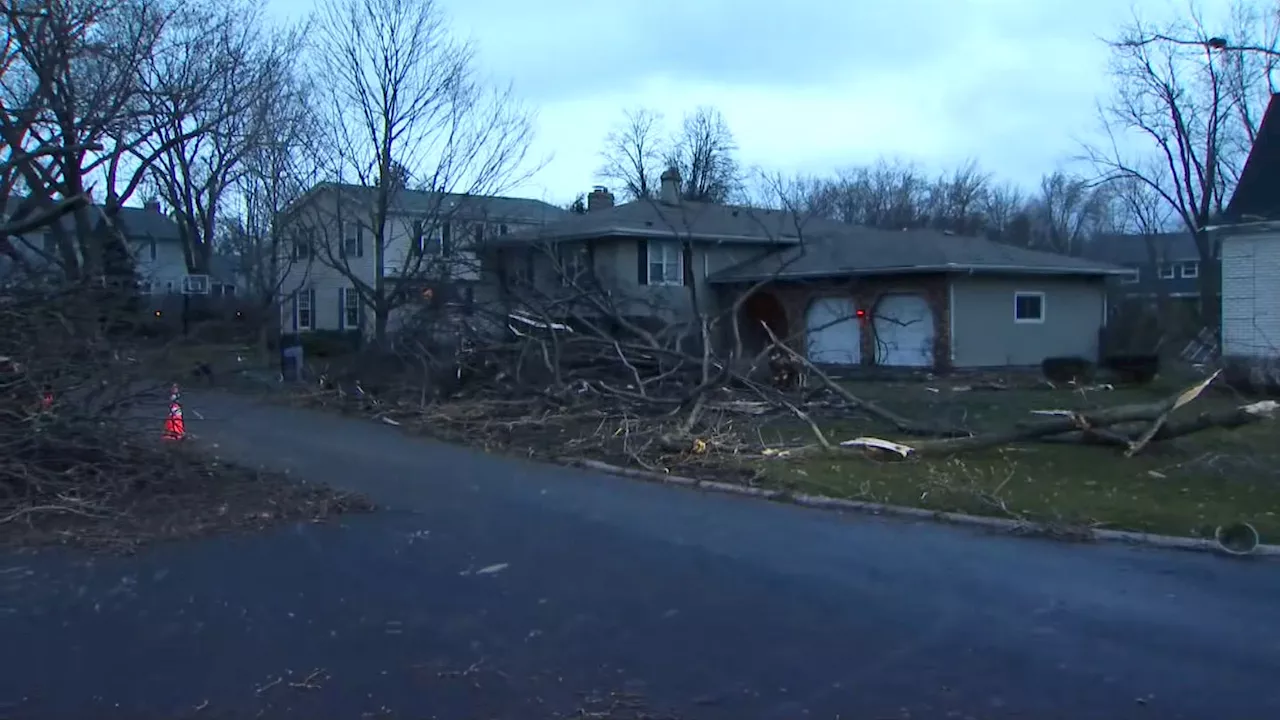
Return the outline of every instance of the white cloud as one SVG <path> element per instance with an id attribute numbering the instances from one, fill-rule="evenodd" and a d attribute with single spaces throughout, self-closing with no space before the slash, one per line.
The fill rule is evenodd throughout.
<path id="1" fill-rule="evenodd" d="M 910 159 L 937 170 L 973 158 L 996 175 L 1025 184 L 1079 153 L 1078 140 L 1096 128 L 1095 100 L 1109 89 L 1104 42 L 1130 15 L 1131 5 L 1113 0 L 1036 1 L 1028 0 L 899 0 L 895 3 L 860 3 L 829 0 L 711 0 L 611 3 L 580 0 L 441 0 L 458 30 L 475 38 L 482 67 L 495 78 L 507 78 L 540 114 L 535 156 L 554 156 L 545 168 L 517 192 L 563 202 L 592 185 L 603 138 L 625 109 L 643 105 L 666 113 L 673 128 L 682 114 L 702 104 L 718 107 L 736 134 L 743 163 L 787 171 L 824 172 L 886 156 Z M 1180 9 L 1170 0 L 1149 0 L 1138 7 L 1148 18 Z M 277 13 L 300 14 L 309 0 L 273 0 Z"/>

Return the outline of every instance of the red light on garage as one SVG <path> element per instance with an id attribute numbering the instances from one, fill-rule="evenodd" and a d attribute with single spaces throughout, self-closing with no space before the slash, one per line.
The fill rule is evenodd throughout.
<path id="1" fill-rule="evenodd" d="M 855 311 L 855 316 L 859 319 L 863 319 L 866 315 L 866 311 L 860 308 Z"/>

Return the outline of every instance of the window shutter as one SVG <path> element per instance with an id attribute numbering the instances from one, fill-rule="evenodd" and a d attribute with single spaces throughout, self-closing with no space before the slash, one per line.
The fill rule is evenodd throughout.
<path id="1" fill-rule="evenodd" d="M 356 254 L 357 257 L 364 257 L 363 230 L 363 225 L 357 225 L 357 232 L 356 237 L 357 241 Z"/>
<path id="2" fill-rule="evenodd" d="M 682 284 L 686 286 L 690 286 L 694 284 L 693 266 L 693 255 L 691 245 L 687 243 L 682 243 L 682 264 L 683 268 L 682 279 Z"/>
<path id="3" fill-rule="evenodd" d="M 637 280 L 639 285 L 648 285 L 648 244 L 646 239 L 640 239 L 637 241 L 638 255 L 638 275 Z"/>
<path id="4" fill-rule="evenodd" d="M 441 224 L 441 253 L 444 255 L 449 255 L 452 248 L 452 233 L 451 222 L 446 221 Z"/>
<path id="5" fill-rule="evenodd" d="M 341 331 L 346 329 L 345 322 L 345 298 L 346 292 L 345 288 L 338 288 L 338 327 Z"/>
<path id="6" fill-rule="evenodd" d="M 291 308 L 292 306 L 292 329 L 295 333 L 299 330 L 298 323 L 298 292 L 294 291 L 292 294 Z"/>

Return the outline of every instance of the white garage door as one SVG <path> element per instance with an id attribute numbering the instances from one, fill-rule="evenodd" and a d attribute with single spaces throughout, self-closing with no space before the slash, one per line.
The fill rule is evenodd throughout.
<path id="1" fill-rule="evenodd" d="M 822 298 L 811 303 L 806 314 L 807 353 L 809 361 L 836 365 L 855 365 L 861 363 L 859 322 L 855 317 L 855 305 L 851 298 Z"/>
<path id="2" fill-rule="evenodd" d="M 877 364 L 887 366 L 928 367 L 933 365 L 934 322 L 932 312 L 926 299 L 922 295 L 906 294 L 885 295 L 879 302 L 875 314 L 874 326 L 876 331 Z"/>

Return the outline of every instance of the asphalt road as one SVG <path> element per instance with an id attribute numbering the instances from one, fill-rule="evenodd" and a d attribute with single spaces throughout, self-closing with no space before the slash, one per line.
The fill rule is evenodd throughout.
<path id="1" fill-rule="evenodd" d="M 825 512 L 660 486 L 498 457 L 405 437 L 389 427 L 213 395 L 190 395 L 186 404 L 189 429 L 225 456 L 368 492 L 390 509 L 335 525 L 301 525 L 265 535 L 228 537 L 158 546 L 131 558 L 88 558 L 70 553 L 0 556 L 0 718 L 550 718 L 603 709 L 628 697 L 652 717 L 706 718 L 1280 718 L 1280 564 L 1114 546 L 1086 546 L 987 535 L 953 527 Z"/>

